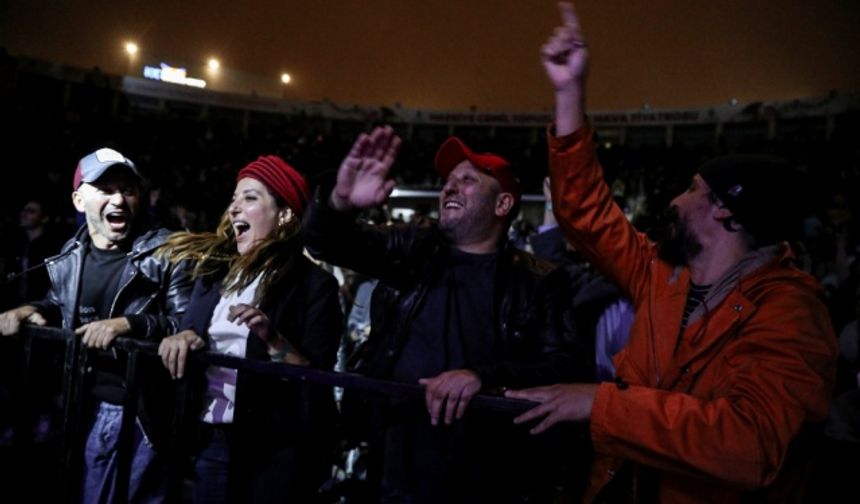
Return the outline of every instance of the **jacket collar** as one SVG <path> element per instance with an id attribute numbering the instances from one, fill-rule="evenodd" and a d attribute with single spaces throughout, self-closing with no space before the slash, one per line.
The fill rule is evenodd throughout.
<path id="1" fill-rule="evenodd" d="M 690 315 L 688 325 L 692 324 L 701 318 L 709 308 L 715 307 L 726 298 L 731 291 L 737 288 L 742 278 L 746 277 L 766 264 L 773 263 L 777 257 L 784 257 L 786 252 L 790 254 L 790 249 L 786 246 L 784 251 L 778 244 L 750 251 L 745 255 L 717 281 L 712 285 L 703 301 Z"/>
<path id="2" fill-rule="evenodd" d="M 748 286 L 758 281 L 766 275 L 780 275 L 778 265 L 791 263 L 793 255 L 786 243 L 753 250 L 745 256 L 711 288 L 703 303 L 691 315 L 682 337 L 682 341 L 677 353 L 673 355 L 675 345 L 663 345 L 661 349 L 663 356 L 662 362 L 673 362 L 661 382 L 661 388 L 671 388 L 685 374 L 694 376 L 698 370 L 707 365 L 710 356 L 717 355 L 712 349 L 726 344 L 737 327 L 742 324 L 755 313 L 757 306 L 746 294 Z M 681 283 L 688 284 L 690 275 L 685 274 Z M 666 303 L 683 306 L 682 302 Z"/>

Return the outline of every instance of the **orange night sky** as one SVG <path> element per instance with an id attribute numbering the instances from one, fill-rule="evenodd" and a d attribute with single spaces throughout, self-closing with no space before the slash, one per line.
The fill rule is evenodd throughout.
<path id="1" fill-rule="evenodd" d="M 366 105 L 390 105 L 398 102 L 407 107 L 497 110 L 545 110 L 553 99 L 539 62 L 538 49 L 558 22 L 557 4 L 549 0 L 438 0 L 188 1 L 164 0 L 97 2 L 78 0 L 7 0 L 0 3 L 0 43 L 11 53 L 121 73 L 129 69 L 122 42 L 133 38 L 141 47 L 140 61 L 185 64 L 193 75 L 211 55 L 219 58 L 225 68 L 277 78 L 285 70 L 295 79 L 284 96 L 298 100 L 329 100 Z M 679 107 L 720 104 L 736 98 L 742 102 L 823 96 L 833 89 L 843 93 L 860 92 L 860 2 L 849 0 L 651 0 L 583 0 L 576 3 L 592 53 L 589 105 L 593 109 L 636 108 L 647 102 L 653 107 Z"/>

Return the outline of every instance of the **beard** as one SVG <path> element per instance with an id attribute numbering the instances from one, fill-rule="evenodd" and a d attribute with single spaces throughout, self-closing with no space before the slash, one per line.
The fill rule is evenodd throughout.
<path id="1" fill-rule="evenodd" d="M 459 216 L 451 218 L 441 218 L 438 222 L 438 229 L 456 246 L 483 241 L 492 233 L 493 226 L 490 226 L 492 217 L 485 212 L 480 212 L 479 209 L 472 208 L 468 211 L 464 212 Z"/>
<path id="2" fill-rule="evenodd" d="M 662 237 L 658 242 L 658 257 L 673 266 L 685 266 L 702 251 L 702 244 L 680 217 L 674 208 L 670 208 L 667 214 L 667 224 Z"/>
<path id="3" fill-rule="evenodd" d="M 443 218 L 439 220 L 438 228 L 455 244 L 464 242 L 470 238 L 478 227 L 476 224 L 477 219 L 474 213 L 467 213 L 455 218 Z"/>

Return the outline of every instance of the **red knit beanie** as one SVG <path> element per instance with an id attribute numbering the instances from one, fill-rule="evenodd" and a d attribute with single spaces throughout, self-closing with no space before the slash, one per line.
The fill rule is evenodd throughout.
<path id="1" fill-rule="evenodd" d="M 301 218 L 310 198 L 310 194 L 304 177 L 296 170 L 277 156 L 272 155 L 260 157 L 240 170 L 237 177 L 237 181 L 247 177 L 253 178 L 265 184 L 273 193 L 282 198 L 297 216 Z"/>

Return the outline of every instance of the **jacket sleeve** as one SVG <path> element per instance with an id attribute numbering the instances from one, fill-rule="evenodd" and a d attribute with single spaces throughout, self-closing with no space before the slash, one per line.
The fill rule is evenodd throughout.
<path id="1" fill-rule="evenodd" d="M 29 303 L 28 304 L 35 307 L 38 312 L 46 319 L 47 325 L 57 327 L 63 327 L 63 300 L 62 289 L 58 289 L 54 278 L 51 278 L 50 286 L 43 300 Z M 62 247 L 59 256 L 46 259 L 46 267 L 49 267 L 48 262 L 55 261 L 62 256 L 67 256 L 71 254 L 73 249 L 77 244 L 74 238 L 67 241 Z M 68 287 L 64 285 L 61 287 Z"/>
<path id="2" fill-rule="evenodd" d="M 413 267 L 412 263 L 406 260 L 411 248 L 415 246 L 416 226 L 377 226 L 358 223 L 356 212 L 340 212 L 330 207 L 327 198 L 328 192 L 318 189 L 306 212 L 303 224 L 303 229 L 306 248 L 314 258 L 352 270 L 379 279 L 385 283 L 396 285 L 409 273 L 408 268 Z"/>
<path id="3" fill-rule="evenodd" d="M 337 352 L 343 332 L 343 316 L 340 306 L 338 294 L 339 290 L 337 282 L 333 276 L 315 268 L 309 275 L 306 283 L 305 304 L 303 308 L 305 312 L 304 331 L 300 341 L 296 345 L 300 353 L 309 359 L 312 367 L 329 370 L 333 369 L 337 358 Z"/>
<path id="4" fill-rule="evenodd" d="M 175 264 L 169 263 L 166 258 L 161 258 L 164 263 L 162 293 L 159 299 L 162 305 L 158 311 L 129 316 L 129 322 L 132 327 L 132 334 L 137 338 L 156 341 L 176 333 L 179 329 L 181 320 L 186 311 L 193 285 L 190 273 L 190 261 L 185 261 Z"/>
<path id="5" fill-rule="evenodd" d="M 211 313 L 202 313 L 201 308 L 205 302 L 204 297 L 204 293 L 209 290 L 212 286 L 207 286 L 203 279 L 198 278 L 193 284 L 188 302 L 188 309 L 183 313 L 176 331 L 177 333 L 186 330 L 194 330 L 198 335 L 202 336 L 207 335 L 208 325 L 211 320 Z"/>
<path id="6" fill-rule="evenodd" d="M 62 325 L 62 310 L 61 310 L 59 298 L 53 286 L 48 291 L 44 299 L 40 301 L 30 303 L 26 303 L 35 307 L 38 313 L 44 317 L 48 326 L 61 327 Z"/>
<path id="7" fill-rule="evenodd" d="M 833 362 L 836 352 L 826 307 L 808 290 L 783 287 L 774 289 L 709 367 L 716 384 L 705 397 L 635 385 L 623 388 L 611 383 L 603 383 L 597 392 L 592 412 L 591 431 L 595 449 L 601 453 L 631 459 L 664 470 L 688 474 L 707 475 L 750 488 L 767 485 L 776 478 L 787 454 L 790 442 L 796 438 L 805 422 L 819 422 L 827 416 L 833 381 Z"/>
<path id="8" fill-rule="evenodd" d="M 596 158 L 595 148 L 591 140 L 591 129 L 584 128 L 564 137 L 549 136 L 551 188 L 554 212 L 564 235 L 585 258 L 594 265 L 613 283 L 637 305 L 645 295 L 650 261 L 653 254 L 653 245 L 644 234 L 637 232 L 614 201 L 609 188 L 603 178 L 603 172 Z"/>

